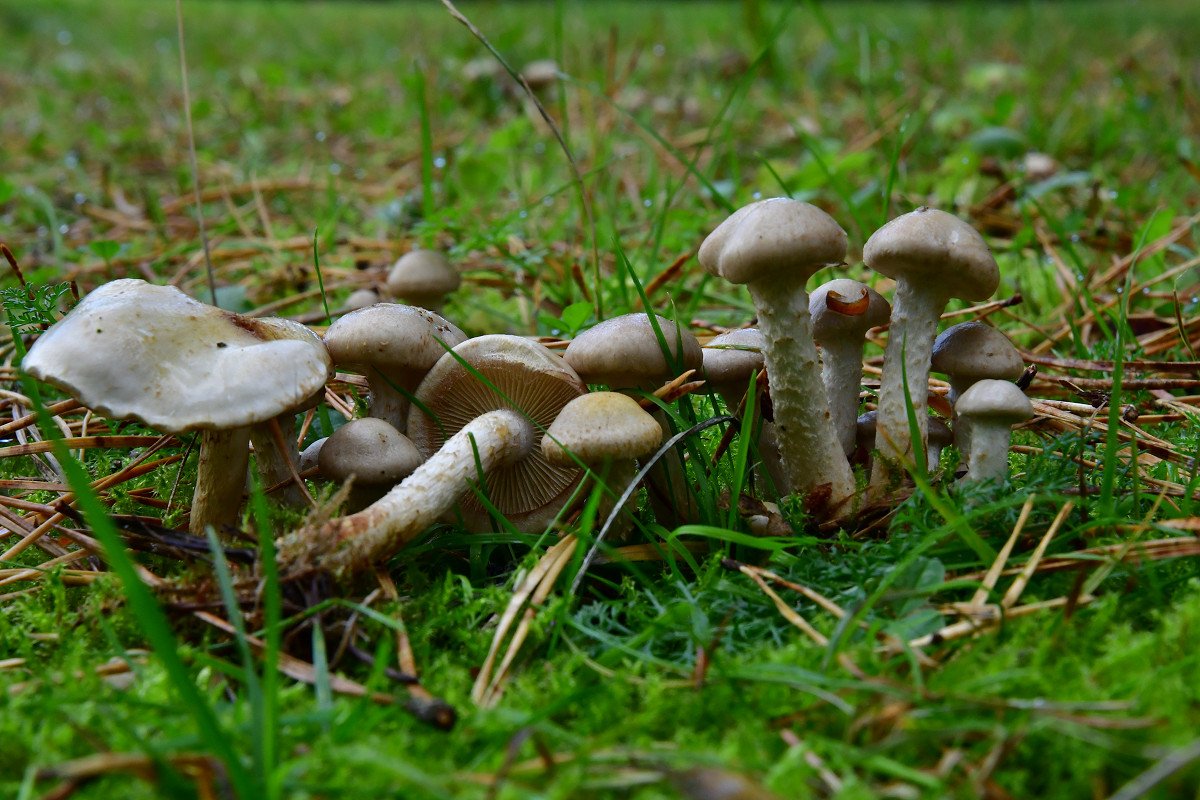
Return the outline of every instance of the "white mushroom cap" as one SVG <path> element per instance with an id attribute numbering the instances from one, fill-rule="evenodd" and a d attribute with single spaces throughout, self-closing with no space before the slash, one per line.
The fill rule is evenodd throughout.
<path id="1" fill-rule="evenodd" d="M 390 379 L 405 387 L 410 381 L 414 385 L 450 348 L 466 340 L 466 334 L 436 313 L 421 308 L 391 303 L 379 303 L 347 314 L 334 322 L 325 333 L 324 340 L 335 364 L 368 372 L 372 368 L 377 369 Z"/>
<path id="2" fill-rule="evenodd" d="M 775 273 L 784 272 L 791 276 L 807 278 L 822 268 L 843 261 L 847 247 L 847 234 L 826 212 L 810 204 L 785 198 L 771 198 L 750 204 L 736 211 L 709 234 L 700 247 L 697 259 L 707 271 L 735 284 L 744 284 L 762 280 Z"/>
<path id="3" fill-rule="evenodd" d="M 434 454 L 448 438 L 485 412 L 501 409 L 515 410 L 528 420 L 535 433 L 547 428 L 569 401 L 587 392 L 584 383 L 564 360 L 541 345 L 517 336 L 497 334 L 468 339 L 443 356 L 433 367 L 414 393 L 417 400 L 433 417 L 414 409 L 408 420 L 408 436 L 426 458 Z M 579 470 L 554 467 L 547 463 L 539 448 L 535 448 L 512 464 L 490 471 L 486 477 L 488 499 L 519 529 L 542 530 L 562 506 L 580 475 Z M 490 517 L 473 495 L 459 502 L 464 520 L 470 529 L 490 529 Z"/>
<path id="4" fill-rule="evenodd" d="M 891 278 L 925 283 L 931 293 L 946 298 L 980 300 L 991 296 L 999 286 L 998 266 L 983 238 L 971 225 L 946 212 L 924 206 L 890 221 L 872 235 L 864 246 L 863 260 L 873 270 Z"/>
<path id="5" fill-rule="evenodd" d="M 386 284 L 389 291 L 395 296 L 421 306 L 435 307 L 440 306 L 444 297 L 458 289 L 461 283 L 461 277 L 444 255 L 439 252 L 425 249 L 414 249 L 398 259 L 390 270 Z"/>
<path id="6" fill-rule="evenodd" d="M 680 371 L 699 368 L 703 362 L 699 342 L 688 330 L 661 316 L 656 318 L 668 351 L 676 364 L 668 363 L 647 313 L 632 313 L 605 320 L 577 336 L 564 351 L 563 359 L 589 384 L 604 384 L 614 388 L 651 387 L 677 375 Z"/>
<path id="7" fill-rule="evenodd" d="M 832 338 L 849 339 L 860 345 L 869 329 L 887 324 L 891 309 L 887 300 L 872 288 L 854 279 L 839 278 L 824 283 L 809 294 L 809 307 L 812 318 L 813 336 L 818 345 L 823 345 Z"/>
<path id="8" fill-rule="evenodd" d="M 533 91 L 538 92 L 553 86 L 558 81 L 559 71 L 557 62 L 551 59 L 539 59 L 525 64 L 519 73 Z"/>
<path id="9" fill-rule="evenodd" d="M 633 459 L 647 454 L 661 443 L 662 431 L 657 421 L 629 396 L 613 392 L 594 392 L 573 399 L 563 408 L 548 429 L 541 443 L 542 452 L 547 461 L 553 465 L 566 467 L 575 464 L 575 458 L 589 466 L 598 465 L 609 459 Z"/>
<path id="10" fill-rule="evenodd" d="M 71 312 L 41 335 L 25 358 L 24 367 L 31 375 L 65 389 L 85 405 L 113 418 L 139 420 L 168 434 L 200 429 L 221 430 L 263 422 L 301 404 L 319 390 L 331 375 L 330 357 L 319 337 L 300 324 L 286 320 L 249 318 L 197 302 L 171 286 L 156 286 L 137 279 L 122 279 L 103 285 L 85 297 Z"/>
<path id="11" fill-rule="evenodd" d="M 394 485 L 413 472 L 423 461 L 420 453 L 409 439 L 384 420 L 367 417 L 348 422 L 326 439 L 319 451 L 318 464 L 321 474 L 331 480 L 343 481 L 354 475 L 357 485 Z"/>
<path id="12" fill-rule="evenodd" d="M 977 382 L 960 397 L 956 406 L 958 413 L 962 416 L 968 416 L 977 421 L 985 418 L 998 421 L 1010 425 L 1029 419 L 1033 414 L 1032 404 L 1022 390 L 1014 383 L 1009 381 L 985 379 Z"/>

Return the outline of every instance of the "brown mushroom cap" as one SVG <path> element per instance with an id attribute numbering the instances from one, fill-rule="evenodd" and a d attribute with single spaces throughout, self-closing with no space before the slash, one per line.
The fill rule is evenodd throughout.
<path id="1" fill-rule="evenodd" d="M 568 467 L 574 464 L 576 458 L 587 465 L 598 465 L 609 459 L 633 459 L 649 453 L 661 443 L 662 431 L 657 421 L 629 396 L 613 392 L 594 392 L 573 399 L 565 406 L 549 427 L 541 443 L 542 452 L 547 461 L 556 466 Z"/>
<path id="2" fill-rule="evenodd" d="M 677 370 L 698 369 L 702 363 L 701 349 L 694 335 L 661 315 L 656 318 L 671 357 L 676 364 L 668 363 L 648 315 L 643 313 L 633 313 L 605 320 L 576 337 L 564 351 L 563 359 L 589 384 L 604 384 L 614 388 L 647 387 L 676 376 Z"/>
<path id="3" fill-rule="evenodd" d="M 847 246 L 847 234 L 826 212 L 810 204 L 785 198 L 772 198 L 753 203 L 736 211 L 709 234 L 700 247 L 697 259 L 707 271 L 737 285 L 760 281 L 780 272 L 804 279 L 826 266 L 843 262 Z"/>
<path id="4" fill-rule="evenodd" d="M 952 429 L 943 421 L 939 418 L 931 416 L 928 419 L 928 443 L 931 447 L 935 446 L 940 449 L 953 444 L 954 440 L 954 435 Z"/>
<path id="5" fill-rule="evenodd" d="M 587 392 L 583 381 L 565 361 L 541 345 L 517 336 L 497 334 L 468 339 L 443 356 L 433 367 L 414 393 L 417 401 L 408 421 L 408 436 L 426 458 L 434 454 L 447 439 L 477 417 L 491 410 L 511 409 L 525 416 L 537 432 L 549 427 L 567 402 Z M 488 498 L 516 527 L 531 530 L 542 529 L 562 505 L 580 475 L 578 470 L 551 466 L 537 447 L 509 466 L 496 469 L 486 476 Z M 463 498 L 460 505 L 465 522 L 473 529 L 487 529 L 490 525 L 489 515 L 475 496 Z"/>
<path id="6" fill-rule="evenodd" d="M 349 421 L 324 441 L 317 458 L 320 473 L 331 480 L 344 481 L 353 475 L 360 485 L 385 485 L 398 483 L 414 471 L 423 461 L 419 452 L 410 440 L 385 421 L 369 417 Z"/>
<path id="7" fill-rule="evenodd" d="M 990 326 L 979 322 L 971 321 L 952 326 L 941 333 L 934 342 L 932 360 L 932 370 L 953 376 L 956 381 L 970 383 L 985 378 L 1015 381 L 1024 371 L 1024 363 L 1020 354 L 1005 334 Z"/>
<path id="8" fill-rule="evenodd" d="M 85 405 L 115 419 L 135 419 L 169 434 L 198 429 L 221 430 L 261 423 L 301 404 L 319 390 L 331 375 L 330 357 L 319 337 L 300 324 L 288 320 L 250 318 L 200 303 L 172 286 L 156 286 L 137 279 L 122 279 L 103 285 L 85 297 L 74 309 L 40 336 L 22 362 L 30 375 L 63 388 Z"/>
<path id="9" fill-rule="evenodd" d="M 846 338 L 861 342 L 867 331 L 888 323 L 891 307 L 887 300 L 872 288 L 858 281 L 844 278 L 839 278 L 824 283 L 809 294 L 809 306 L 813 327 L 813 338 L 819 345 L 831 338 Z"/>
<path id="10" fill-rule="evenodd" d="M 863 260 L 872 270 L 897 280 L 903 276 L 912 281 L 927 284 L 931 291 L 943 297 L 954 297 L 969 300 L 985 299 L 995 292 L 999 284 L 999 271 L 995 260 L 981 235 L 969 224 L 948 213 L 935 209 L 922 207 L 888 222 L 868 239 L 863 252 Z"/>
<path id="11" fill-rule="evenodd" d="M 399 258 L 390 270 L 386 284 L 389 291 L 395 296 L 419 304 L 440 304 L 442 298 L 458 289 L 461 284 L 461 277 L 444 255 L 439 252 L 425 249 L 414 249 Z"/>
<path id="12" fill-rule="evenodd" d="M 452 347 L 466 340 L 466 334 L 439 315 L 422 308 L 391 303 L 379 303 L 349 313 L 336 320 L 325 333 L 324 340 L 335 364 L 369 373 L 372 368 L 379 370 L 386 377 L 402 386 L 414 386 L 435 363 Z"/>

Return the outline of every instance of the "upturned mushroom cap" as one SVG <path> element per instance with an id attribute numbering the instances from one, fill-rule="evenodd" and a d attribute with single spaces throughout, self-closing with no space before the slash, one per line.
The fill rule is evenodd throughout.
<path id="1" fill-rule="evenodd" d="M 694 335 L 668 319 L 658 316 L 657 321 L 674 365 L 668 362 L 647 313 L 634 313 L 607 319 L 577 336 L 564 351 L 563 359 L 589 384 L 604 384 L 614 388 L 625 388 L 651 385 L 673 377 L 680 371 L 699 368 L 703 361 L 699 344 Z"/>
<path id="2" fill-rule="evenodd" d="M 348 422 L 328 437 L 320 449 L 317 461 L 321 474 L 331 480 L 344 481 L 353 475 L 359 485 L 386 485 L 398 483 L 414 471 L 423 461 L 421 455 L 410 440 L 385 421 L 367 417 Z"/>
<path id="3" fill-rule="evenodd" d="M 762 333 L 755 327 L 728 331 L 717 336 L 705 343 L 702 348 L 703 370 L 706 380 L 715 387 L 735 387 L 745 391 L 751 374 L 764 369 L 765 358 L 763 354 L 766 344 Z"/>
<path id="4" fill-rule="evenodd" d="M 971 321 L 952 326 L 941 333 L 934 342 L 932 360 L 932 371 L 950 375 L 958 382 L 971 383 L 981 379 L 999 379 L 1013 381 L 1020 377 L 1025 367 L 1019 352 L 1005 334 L 990 326 L 979 322 Z"/>
<path id="5" fill-rule="evenodd" d="M 397 260 L 389 273 L 386 284 L 389 291 L 395 296 L 412 302 L 418 305 L 429 304 L 440 304 L 442 298 L 458 289 L 461 283 L 461 277 L 444 255 L 439 252 L 425 249 L 414 249 Z"/>
<path id="6" fill-rule="evenodd" d="M 851 279 L 840 278 L 826 282 L 809 294 L 809 308 L 812 319 L 814 339 L 819 345 L 833 338 L 850 339 L 861 342 L 867 331 L 887 323 L 892 308 L 885 298 L 869 286 Z"/>
<path id="7" fill-rule="evenodd" d="M 613 392 L 594 392 L 573 399 L 565 406 L 548 429 L 541 442 L 542 453 L 548 462 L 556 466 L 566 467 L 575 464 L 575 458 L 587 465 L 598 465 L 609 459 L 633 459 L 647 454 L 660 444 L 663 432 L 657 421 L 629 396 Z"/>
<path id="8" fill-rule="evenodd" d="M 432 455 L 452 435 L 486 412 L 499 409 L 512 409 L 528 419 L 537 433 L 549 427 L 567 402 L 587 392 L 578 374 L 561 358 L 540 345 L 518 336 L 495 334 L 467 340 L 439 359 L 414 393 L 419 402 L 408 420 L 408 436 L 426 458 Z M 487 497 L 516 527 L 527 530 L 543 529 L 566 499 L 580 475 L 579 470 L 554 467 L 547 463 L 537 446 L 516 462 L 486 474 Z M 459 502 L 465 522 L 471 529 L 488 529 L 489 515 L 473 495 Z"/>
<path id="9" fill-rule="evenodd" d="M 734 284 L 743 284 L 760 281 L 782 272 L 804 280 L 825 266 L 843 262 L 847 247 L 847 235 L 834 219 L 816 206 L 786 198 L 772 198 L 753 203 L 736 211 L 709 234 L 699 249 L 698 261 L 707 271 Z"/>
<path id="10" fill-rule="evenodd" d="M 249 318 L 200 303 L 171 286 L 156 286 L 137 279 L 122 279 L 98 287 L 34 343 L 22 364 L 31 375 L 66 390 L 85 405 L 115 419 L 135 419 L 168 434 L 200 429 L 219 430 L 246 426 L 265 421 L 297 406 L 317 392 L 331 375 L 331 357 L 317 336 L 301 324 L 286 320 Z"/>
<path id="11" fill-rule="evenodd" d="M 466 334 L 439 315 L 422 308 L 391 303 L 379 303 L 349 313 L 336 320 L 325 333 L 324 342 L 336 365 L 368 372 L 373 368 L 402 385 L 414 384 L 452 347 L 466 340 Z"/>
<path id="12" fill-rule="evenodd" d="M 981 235 L 967 223 L 948 213 L 935 209 L 922 207 L 890 221 L 872 235 L 864 246 L 863 261 L 873 270 L 891 278 L 926 283 L 940 296 L 972 300 L 985 299 L 995 292 L 999 284 L 999 273 L 997 264 Z"/>
<path id="13" fill-rule="evenodd" d="M 959 415 L 970 417 L 975 420 L 989 419 L 1011 425 L 1029 419 L 1033 414 L 1033 408 L 1028 398 L 1015 383 L 1002 380 L 984 379 L 975 383 L 959 397 L 956 408 Z"/>

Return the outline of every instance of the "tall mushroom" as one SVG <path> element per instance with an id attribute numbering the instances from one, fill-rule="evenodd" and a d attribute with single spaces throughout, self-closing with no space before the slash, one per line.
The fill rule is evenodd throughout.
<path id="1" fill-rule="evenodd" d="M 197 480 L 191 512 L 191 531 L 201 534 L 209 524 L 218 528 L 237 520 L 245 478 L 250 428 L 299 405 L 320 389 L 331 374 L 330 358 L 317 335 L 288 320 L 246 318 L 193 300 L 174 287 L 152 285 L 141 280 L 125 279 L 105 284 L 86 296 L 73 310 L 39 337 L 25 358 L 24 367 L 33 376 L 62 388 L 87 406 L 115 419 L 135 419 L 169 434 L 200 430 L 201 442 Z"/>
<path id="2" fill-rule="evenodd" d="M 422 308 L 391 303 L 380 303 L 347 314 L 335 321 L 325 333 L 324 340 L 335 365 L 359 370 L 366 376 L 371 394 L 370 414 L 384 420 L 399 430 L 405 429 L 410 396 L 428 371 L 449 349 L 466 340 L 465 333 L 439 315 Z"/>
<path id="3" fill-rule="evenodd" d="M 1007 459 L 1013 425 L 1028 419 L 1033 415 L 1032 404 L 1018 386 L 1008 381 L 985 379 L 975 383 L 959 397 L 957 407 L 960 421 L 968 420 L 972 428 L 972 453 L 969 470 L 963 481 L 1003 480 L 1007 475 Z"/>
<path id="4" fill-rule="evenodd" d="M 809 295 L 809 306 L 813 328 L 813 338 L 821 350 L 823 379 L 835 428 L 844 452 L 849 456 L 854 450 L 863 369 L 862 358 L 867 330 L 887 323 L 891 308 L 887 300 L 870 287 L 855 280 L 841 278 L 822 284 Z"/>
<path id="5" fill-rule="evenodd" d="M 847 245 L 846 233 L 827 213 L 809 204 L 784 198 L 772 198 L 742 207 L 717 227 L 702 243 L 697 257 L 704 268 L 732 283 L 748 285 L 766 341 L 765 357 L 774 415 L 789 492 L 807 493 L 827 484 L 831 506 L 836 508 L 855 495 L 855 480 L 835 430 L 813 340 L 806 281 L 821 268 L 843 262 Z"/>
<path id="6" fill-rule="evenodd" d="M 943 211 L 923 207 L 888 222 L 868 239 L 862 256 L 868 267 L 897 281 L 878 404 L 876 448 L 880 456 L 873 461 L 870 492 L 878 496 L 900 477 L 903 463 L 912 461 L 914 449 L 909 430 L 906 392 L 912 404 L 922 445 L 926 439 L 927 400 L 931 353 L 940 315 L 949 299 L 982 300 L 994 293 L 1000 280 L 996 263 L 981 235 L 968 224 Z"/>

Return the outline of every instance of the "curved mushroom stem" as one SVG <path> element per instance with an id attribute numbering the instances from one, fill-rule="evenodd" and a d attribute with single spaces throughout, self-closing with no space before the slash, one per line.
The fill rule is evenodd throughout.
<path id="1" fill-rule="evenodd" d="M 962 480 L 967 481 L 1001 480 L 1008 475 L 1008 453 L 1011 440 L 1011 426 L 1002 421 L 979 419 L 974 422 L 972 434 L 972 455 L 968 472 Z"/>
<path id="2" fill-rule="evenodd" d="M 249 455 L 250 427 L 201 431 L 196 483 L 190 515 L 189 531 L 202 537 L 210 524 L 219 534 L 224 526 L 236 524 L 241 506 Z"/>
<path id="3" fill-rule="evenodd" d="M 477 464 L 485 472 L 520 459 L 534 446 L 536 430 L 525 418 L 513 411 L 499 410 L 486 413 L 467 424 L 444 444 L 442 448 L 401 483 L 376 502 L 362 511 L 315 526 L 304 527 L 284 537 L 279 544 L 281 571 L 293 575 L 314 572 L 326 572 L 340 576 L 386 558 L 412 540 L 450 508 L 470 489 L 471 482 L 477 475 Z"/>
<path id="4" fill-rule="evenodd" d="M 376 370 L 371 370 L 368 376 L 368 385 L 370 393 L 369 416 L 384 420 L 398 430 L 404 430 L 407 424 L 406 420 L 410 405 L 408 397 L 396 390 L 386 376 L 381 374 Z"/>
<path id="5" fill-rule="evenodd" d="M 768 284 L 753 282 L 748 285 L 759 317 L 759 325 L 766 339 L 765 360 L 770 383 L 775 426 L 787 481 L 780 491 L 806 493 L 823 485 L 830 486 L 830 505 L 836 507 L 854 496 L 856 489 L 855 479 L 832 424 L 830 406 L 820 372 L 817 351 L 812 338 L 808 296 L 801 281 L 784 282 L 777 276 Z"/>
<path id="6" fill-rule="evenodd" d="M 862 380 L 862 343 L 835 339 L 822 346 L 822 377 L 827 393 L 834 428 L 844 453 L 850 455 L 855 449 L 860 395 Z"/>
<path id="7" fill-rule="evenodd" d="M 914 450 L 910 431 L 906 400 L 905 375 L 922 445 L 927 441 L 927 410 L 928 382 L 933 344 L 940 315 L 946 303 L 946 298 L 934 295 L 902 278 L 898 283 L 892 306 L 891 324 L 885 354 L 876 421 L 876 447 L 880 456 L 874 459 L 869 490 L 871 497 L 880 497 L 903 476 L 904 463 L 912 463 Z"/>

